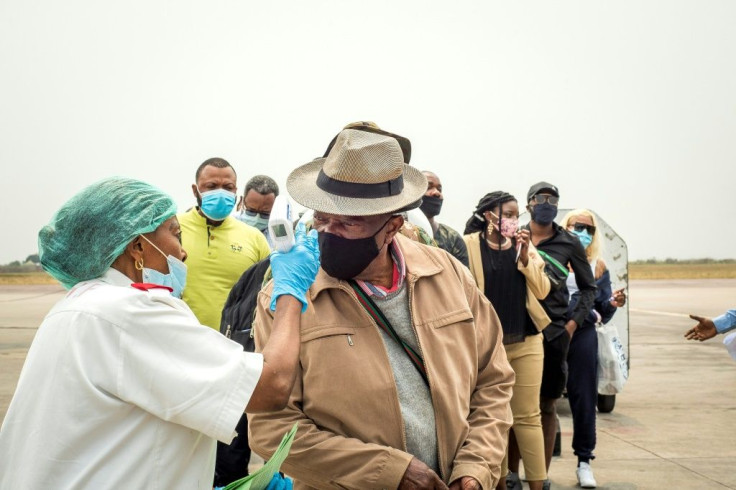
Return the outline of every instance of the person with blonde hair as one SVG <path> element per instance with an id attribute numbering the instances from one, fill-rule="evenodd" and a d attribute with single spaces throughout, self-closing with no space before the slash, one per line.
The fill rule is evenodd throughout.
<path id="1" fill-rule="evenodd" d="M 541 490 L 547 477 L 539 397 L 542 378 L 544 351 L 541 332 L 551 321 L 538 300 L 545 298 L 550 290 L 550 280 L 544 271 L 545 263 L 529 240 L 529 230 L 518 231 L 519 206 L 515 196 L 501 191 L 487 193 L 481 200 L 466 225 L 464 240 L 467 245 L 470 269 L 478 287 L 495 308 L 503 328 L 503 341 L 509 361 L 516 375 L 511 402 L 514 432 L 524 464 L 527 481 L 531 490 Z M 502 463 L 501 478 L 496 489 L 522 489 L 517 466 L 510 473 L 507 456 Z"/>
<path id="2" fill-rule="evenodd" d="M 595 457 L 593 453 L 596 443 L 597 366 L 598 341 L 595 324 L 608 322 L 618 307 L 625 305 L 626 297 L 623 288 L 612 293 L 610 275 L 605 262 L 600 256 L 602 247 L 601 233 L 595 215 L 587 209 L 576 209 L 568 213 L 560 223 L 561 227 L 578 237 L 584 249 L 596 282 L 597 289 L 594 304 L 582 325 L 573 332 L 567 358 L 568 369 L 567 392 L 573 419 L 573 432 L 572 447 L 578 459 L 577 478 L 582 488 L 596 488 L 596 483 L 590 463 Z M 567 285 L 570 296 L 570 308 L 574 308 L 578 301 L 579 294 L 576 284 L 574 271 L 570 271 L 567 280 Z"/>

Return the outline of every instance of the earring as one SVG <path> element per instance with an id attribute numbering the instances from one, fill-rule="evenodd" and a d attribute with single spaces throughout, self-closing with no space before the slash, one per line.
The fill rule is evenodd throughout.
<path id="1" fill-rule="evenodd" d="M 142 257 L 140 259 L 135 261 L 135 268 L 140 271 L 142 271 L 144 267 L 142 266 L 144 265 Z"/>

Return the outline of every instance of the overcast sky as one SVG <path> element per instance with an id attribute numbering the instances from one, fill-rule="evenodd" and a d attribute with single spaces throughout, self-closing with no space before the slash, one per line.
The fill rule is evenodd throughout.
<path id="1" fill-rule="evenodd" d="M 736 229 L 731 220 L 736 141 L 736 1 L 718 1 L 517 2 L 407 1 L 156 2 L 44 1 L 0 0 L 0 161 L 3 171 L 0 264 L 35 253 L 37 233 L 64 201 L 86 185 L 106 176 L 123 175 L 148 181 L 173 194 L 182 211 L 194 203 L 190 188 L 197 165 L 213 155 L 228 159 L 238 172 L 240 190 L 252 174 L 267 173 L 283 186 L 290 170 L 320 155 L 336 132 L 347 122 L 366 119 L 412 139 L 412 165 L 435 171 L 443 181 L 446 201 L 439 219 L 460 231 L 481 195 L 501 188 L 524 200 L 529 185 L 543 179 L 559 185 L 562 207 L 590 207 L 599 214 L 628 242 L 629 258 L 736 258 Z"/>

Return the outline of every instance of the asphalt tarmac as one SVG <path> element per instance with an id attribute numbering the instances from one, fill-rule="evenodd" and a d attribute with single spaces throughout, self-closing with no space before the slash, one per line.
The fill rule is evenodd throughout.
<path id="1" fill-rule="evenodd" d="M 685 341 L 682 334 L 695 323 L 687 317 L 688 312 L 712 317 L 736 305 L 736 280 L 677 280 L 673 281 L 632 281 L 630 285 L 630 378 L 623 392 L 617 396 L 614 412 L 598 415 L 596 459 L 592 463 L 599 488 L 615 490 L 708 489 L 736 489 L 736 361 L 731 359 L 721 342 L 722 335 L 705 343 Z M 0 286 L 0 419 L 4 418 L 30 343 L 44 315 L 64 294 L 61 288 L 53 286 Z M 562 434 L 562 455 L 553 459 L 550 474 L 553 489 L 578 489 L 575 474 L 576 459 L 570 446 L 572 425 L 567 401 L 563 399 L 558 404 Z"/>

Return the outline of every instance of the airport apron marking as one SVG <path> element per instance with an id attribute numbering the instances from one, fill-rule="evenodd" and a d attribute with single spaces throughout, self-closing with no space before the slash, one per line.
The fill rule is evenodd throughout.
<path id="1" fill-rule="evenodd" d="M 629 310 L 630 312 L 639 313 L 658 315 L 676 317 L 685 317 L 689 318 L 688 314 L 668 312 L 648 310 L 630 308 Z"/>

